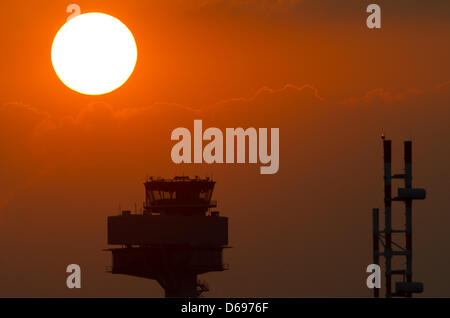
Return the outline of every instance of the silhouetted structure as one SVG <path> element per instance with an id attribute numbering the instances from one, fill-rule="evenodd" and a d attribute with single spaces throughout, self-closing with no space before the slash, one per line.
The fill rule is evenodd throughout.
<path id="1" fill-rule="evenodd" d="M 123 247 L 109 249 L 112 253 L 112 273 L 130 275 L 157 280 L 160 285 L 164 288 L 166 297 L 197 297 L 208 288 L 206 284 L 197 280 L 197 275 L 212 271 L 222 271 L 227 269 L 222 260 L 222 252 L 228 243 L 228 218 L 219 216 L 219 212 L 209 210 L 217 206 L 216 202 L 211 200 L 215 182 L 208 178 L 204 179 L 184 177 L 176 177 L 172 179 L 155 179 L 151 178 L 145 183 L 146 197 L 143 214 L 133 214 L 129 211 L 123 211 L 121 215 L 108 217 L 108 244 L 115 245 L 123 245 Z"/>
<path id="2" fill-rule="evenodd" d="M 412 200 L 425 200 L 426 193 L 425 189 L 416 188 L 412 188 L 412 141 L 404 141 L 404 174 L 399 174 L 391 175 L 391 140 L 386 140 L 384 134 L 382 135 L 384 155 L 384 191 L 385 213 L 385 222 L 383 231 L 379 229 L 379 209 L 373 209 L 373 263 L 378 265 L 380 256 L 385 258 L 386 297 L 411 297 L 413 293 L 419 293 L 423 292 L 423 284 L 421 283 L 412 281 Z M 405 205 L 405 227 L 401 229 L 392 229 L 392 217 L 391 213 L 392 201 L 402 201 Z M 392 179 L 404 179 L 404 188 L 398 188 L 397 196 L 392 199 L 391 183 Z M 395 256 L 406 257 L 405 268 L 392 269 L 392 258 Z M 405 235 L 404 245 L 393 242 L 392 237 L 393 234 Z M 402 280 L 395 283 L 395 292 L 392 292 L 392 275 L 402 275 Z M 374 297 L 379 297 L 379 289 L 374 288 Z M 379 251 L 381 241 L 385 251 Z"/>

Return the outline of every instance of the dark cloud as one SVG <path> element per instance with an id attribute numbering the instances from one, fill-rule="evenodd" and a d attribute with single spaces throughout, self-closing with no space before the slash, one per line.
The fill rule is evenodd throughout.
<path id="1" fill-rule="evenodd" d="M 382 176 L 379 134 L 383 128 L 394 141 L 395 169 L 400 169 L 400 143 L 413 129 L 415 182 L 429 189 L 427 201 L 416 206 L 415 228 L 417 232 L 415 268 L 417 277 L 426 283 L 426 295 L 449 295 L 450 276 L 432 269 L 445 267 L 450 260 L 433 247 L 438 240 L 443 246 L 450 243 L 446 224 L 450 221 L 445 209 L 450 178 L 448 146 L 450 133 L 446 118 L 450 118 L 448 84 L 440 84 L 433 88 L 395 92 L 377 89 L 346 104 L 322 96 L 312 85 L 289 85 L 276 89 L 264 87 L 250 96 L 224 100 L 199 111 L 176 104 L 159 103 L 140 108 L 118 108 L 105 103 L 89 104 L 73 116 L 53 118 L 19 102 L 3 106 L 2 138 L 8 147 L 3 148 L 2 158 L 7 165 L 1 168 L 15 178 L 2 181 L 3 193 L 16 193 L 3 200 L 1 223 L 4 229 L 1 234 L 2 250 L 9 261 L 1 275 L 3 296 L 71 296 L 60 280 L 65 262 L 81 262 L 89 271 L 88 284 L 81 292 L 84 296 L 131 296 L 135 295 L 160 296 L 161 292 L 153 283 L 108 275 L 101 270 L 110 262 L 100 251 L 106 247 L 104 224 L 107 215 L 114 214 L 120 202 L 124 208 L 142 200 L 141 182 L 146 173 L 170 176 L 179 171 L 189 174 L 213 173 L 218 183 L 216 194 L 222 213 L 230 217 L 230 239 L 234 248 L 226 252 L 226 262 L 231 264 L 231 271 L 205 276 L 213 285 L 211 296 L 368 296 L 363 268 L 370 262 L 370 208 L 382 205 Z M 176 166 L 170 162 L 170 131 L 180 125 L 191 129 L 194 119 L 204 119 L 204 125 L 222 128 L 239 126 L 280 127 L 280 172 L 272 176 L 260 176 L 257 165 Z M 13 267 L 21 268 L 21 255 L 28 255 L 27 266 L 41 270 L 20 272 L 26 281 L 7 278 Z M 46 246 L 46 253 L 35 254 L 34 246 Z M 33 226 L 40 234 L 21 231 L 26 226 Z M 29 280 L 42 287 L 28 288 Z M 6 242 L 14 242 L 15 250 L 5 246 Z"/>

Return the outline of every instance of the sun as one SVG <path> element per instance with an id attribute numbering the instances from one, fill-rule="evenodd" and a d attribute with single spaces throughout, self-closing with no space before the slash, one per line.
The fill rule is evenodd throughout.
<path id="1" fill-rule="evenodd" d="M 51 59 L 55 72 L 63 83 L 70 88 L 80 93 L 90 95 L 99 95 L 111 92 L 125 83 L 132 73 L 135 67 L 137 59 L 137 48 L 135 40 L 129 29 L 119 20 L 109 15 L 101 13 L 85 13 L 71 19 L 63 25 L 54 38 L 51 53 Z"/>

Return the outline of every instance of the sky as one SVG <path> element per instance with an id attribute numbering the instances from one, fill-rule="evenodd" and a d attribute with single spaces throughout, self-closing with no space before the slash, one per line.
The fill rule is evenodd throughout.
<path id="1" fill-rule="evenodd" d="M 128 81 L 116 91 L 100 96 L 81 95 L 64 86 L 53 70 L 50 55 L 53 38 L 67 19 L 66 1 L 0 1 L 0 219 L 0 297 L 162 297 L 163 291 L 155 281 L 105 273 L 105 267 L 112 264 L 106 240 L 106 217 L 119 213 L 119 207 L 132 209 L 143 202 L 145 176 L 211 175 L 217 183 L 214 195 L 221 214 L 229 217 L 230 248 L 223 253 L 230 270 L 202 275 L 212 288 L 207 297 L 368 297 L 372 292 L 365 287 L 366 266 L 372 262 L 371 208 L 383 206 L 382 130 L 393 140 L 393 172 L 402 173 L 402 141 L 413 140 L 413 185 L 427 189 L 427 200 L 414 203 L 414 279 L 425 283 L 425 297 L 450 296 L 449 254 L 445 252 L 450 244 L 448 190 L 450 183 L 450 60 L 450 3 L 446 1 L 377 1 L 382 11 L 382 29 L 367 29 L 365 7 L 373 1 L 262 0 L 78 1 L 82 12 L 104 12 L 121 20 L 133 32 L 138 48 L 137 66 Z M 276 175 L 261 175 L 257 164 L 176 165 L 172 162 L 170 133 L 179 126 L 193 130 L 194 119 L 202 119 L 204 127 L 280 128 L 280 169 Z M 67 264 L 78 263 L 82 270 L 82 289 L 70 290 L 65 286 Z M 400 204 L 393 206 L 398 223 L 404 210 Z"/>

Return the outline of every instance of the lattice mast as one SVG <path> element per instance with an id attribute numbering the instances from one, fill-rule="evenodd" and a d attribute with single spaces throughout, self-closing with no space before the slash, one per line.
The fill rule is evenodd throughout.
<path id="1" fill-rule="evenodd" d="M 384 257 L 385 261 L 385 297 L 412 297 L 412 293 L 419 293 L 423 292 L 423 284 L 419 282 L 413 282 L 412 259 L 412 204 L 413 200 L 422 200 L 426 198 L 426 193 L 425 189 L 417 188 L 412 188 L 412 141 L 404 141 L 404 174 L 391 174 L 391 140 L 387 140 L 383 133 L 382 138 L 383 143 L 384 163 L 384 229 L 379 229 L 379 208 L 374 208 L 372 212 L 373 216 L 373 260 L 374 264 L 380 264 L 380 257 Z M 392 203 L 396 201 L 403 202 L 405 207 L 404 221 L 404 228 L 392 229 Z M 404 187 L 397 188 L 397 196 L 392 198 L 392 179 L 404 179 Z M 397 268 L 393 269 L 392 261 L 394 257 L 405 257 L 404 267 Z M 404 244 L 393 242 L 393 236 L 404 235 Z M 393 275 L 399 275 L 401 280 L 395 282 L 395 291 L 392 291 Z M 379 289 L 374 288 L 374 297 L 379 297 Z M 380 242 L 383 249 L 380 251 Z"/>

